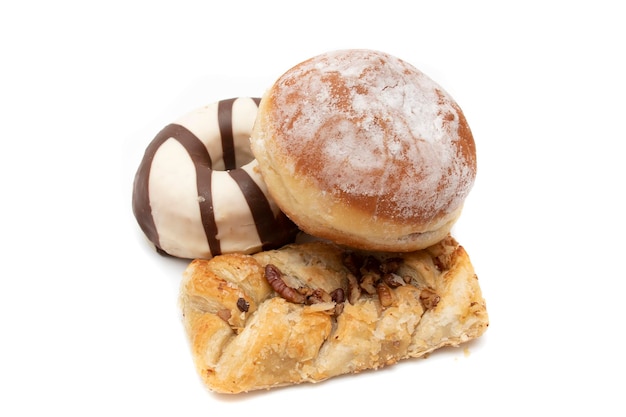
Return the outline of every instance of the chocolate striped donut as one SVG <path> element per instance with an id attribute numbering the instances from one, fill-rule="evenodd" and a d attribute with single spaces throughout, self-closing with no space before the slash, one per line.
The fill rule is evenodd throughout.
<path id="1" fill-rule="evenodd" d="M 193 111 L 161 130 L 148 146 L 135 176 L 132 202 L 134 214 L 143 232 L 159 252 L 182 258 L 208 258 L 225 253 L 251 253 L 281 246 L 292 241 L 298 230 L 270 198 L 250 149 L 249 137 L 255 120 L 260 98 L 234 98 L 220 101 Z"/>

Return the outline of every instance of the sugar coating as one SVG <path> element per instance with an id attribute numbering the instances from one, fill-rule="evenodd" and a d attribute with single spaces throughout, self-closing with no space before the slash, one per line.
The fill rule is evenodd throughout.
<path id="1" fill-rule="evenodd" d="M 475 159 L 473 139 L 470 148 L 460 140 L 460 130 L 470 131 L 457 104 L 439 85 L 410 64 L 385 53 L 367 50 L 346 50 L 326 53 L 299 64 L 280 77 L 270 92 L 273 103 L 272 122 L 278 125 L 274 144 L 280 153 L 288 155 L 287 168 L 290 175 L 303 175 L 311 179 L 322 192 L 368 199 L 375 198 L 386 211 L 384 215 L 409 219 L 429 213 L 454 210 L 460 206 L 471 188 L 475 175 Z M 373 216 L 384 213 L 374 212 Z"/>

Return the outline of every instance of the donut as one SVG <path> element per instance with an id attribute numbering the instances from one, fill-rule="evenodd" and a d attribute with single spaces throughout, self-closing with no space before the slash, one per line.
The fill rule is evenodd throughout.
<path id="1" fill-rule="evenodd" d="M 282 210 L 306 233 L 364 250 L 391 251 L 414 251 L 430 246 L 447 236 L 460 214 L 465 200 L 474 184 L 476 173 L 476 148 L 470 128 L 460 107 L 442 87 L 412 65 L 384 52 L 361 49 L 329 51 L 299 63 L 279 77 L 262 98 L 251 138 L 251 147 L 271 196 Z"/>
<path id="2" fill-rule="evenodd" d="M 293 240 L 298 229 L 280 210 L 269 195 L 250 149 L 249 137 L 258 109 L 259 98 L 238 97 L 217 102 L 192 111 L 161 130 L 147 148 L 134 178 L 132 203 L 134 216 L 143 232 L 159 253 L 190 259 L 198 258 L 209 259 L 219 254 L 234 253 L 248 254 L 281 246 Z"/>

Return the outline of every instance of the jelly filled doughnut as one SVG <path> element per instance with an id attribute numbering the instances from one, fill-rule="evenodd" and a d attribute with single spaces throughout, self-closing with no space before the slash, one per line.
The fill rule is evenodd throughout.
<path id="1" fill-rule="evenodd" d="M 410 64 L 386 53 L 368 50 L 342 50 L 329 52 L 300 63 L 279 77 L 263 97 L 251 138 L 252 150 L 271 195 L 282 210 L 306 233 L 360 249 L 383 251 L 414 251 L 436 243 L 447 235 L 460 214 L 465 199 L 473 185 L 476 173 L 476 155 L 473 137 L 462 110 L 443 88 Z"/>
<path id="2" fill-rule="evenodd" d="M 182 258 L 208 258 L 225 253 L 251 253 L 281 246 L 293 240 L 298 230 L 270 198 L 250 149 L 249 137 L 258 109 L 259 98 L 234 98 L 220 101 L 193 111 L 163 129 L 148 146 L 135 176 L 132 203 L 134 214 L 143 232 L 159 252 Z"/>

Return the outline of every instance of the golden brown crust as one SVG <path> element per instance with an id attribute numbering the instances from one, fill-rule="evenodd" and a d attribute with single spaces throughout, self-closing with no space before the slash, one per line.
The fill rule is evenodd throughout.
<path id="1" fill-rule="evenodd" d="M 306 382 L 318 382 L 338 375 L 386 366 L 406 358 L 422 356 L 442 346 L 456 345 L 480 336 L 488 327 L 488 316 L 477 278 L 466 252 L 455 240 L 449 237 L 425 250 L 408 253 L 384 253 L 347 250 L 331 243 L 315 242 L 289 245 L 278 250 L 262 252 L 254 255 L 222 255 L 209 260 L 194 260 L 186 270 L 181 288 L 181 306 L 192 353 L 198 372 L 209 389 L 222 393 L 236 393 Z M 287 300 L 273 290 L 264 276 L 266 265 L 274 265 L 284 285 L 306 295 L 308 301 L 296 303 Z M 340 288 L 346 299 L 334 297 Z M 371 273 L 379 278 L 367 282 Z M 361 281 L 356 292 L 352 284 Z"/>
<path id="2" fill-rule="evenodd" d="M 435 243 L 447 235 L 460 213 L 465 198 L 472 187 L 476 172 L 476 155 L 473 137 L 463 113 L 455 101 L 440 87 L 414 67 L 388 54 L 364 50 L 349 50 L 327 53 L 301 63 L 281 76 L 262 99 L 251 140 L 252 149 L 270 193 L 284 212 L 303 230 L 310 234 L 362 249 L 386 251 L 409 251 L 421 249 Z"/>

